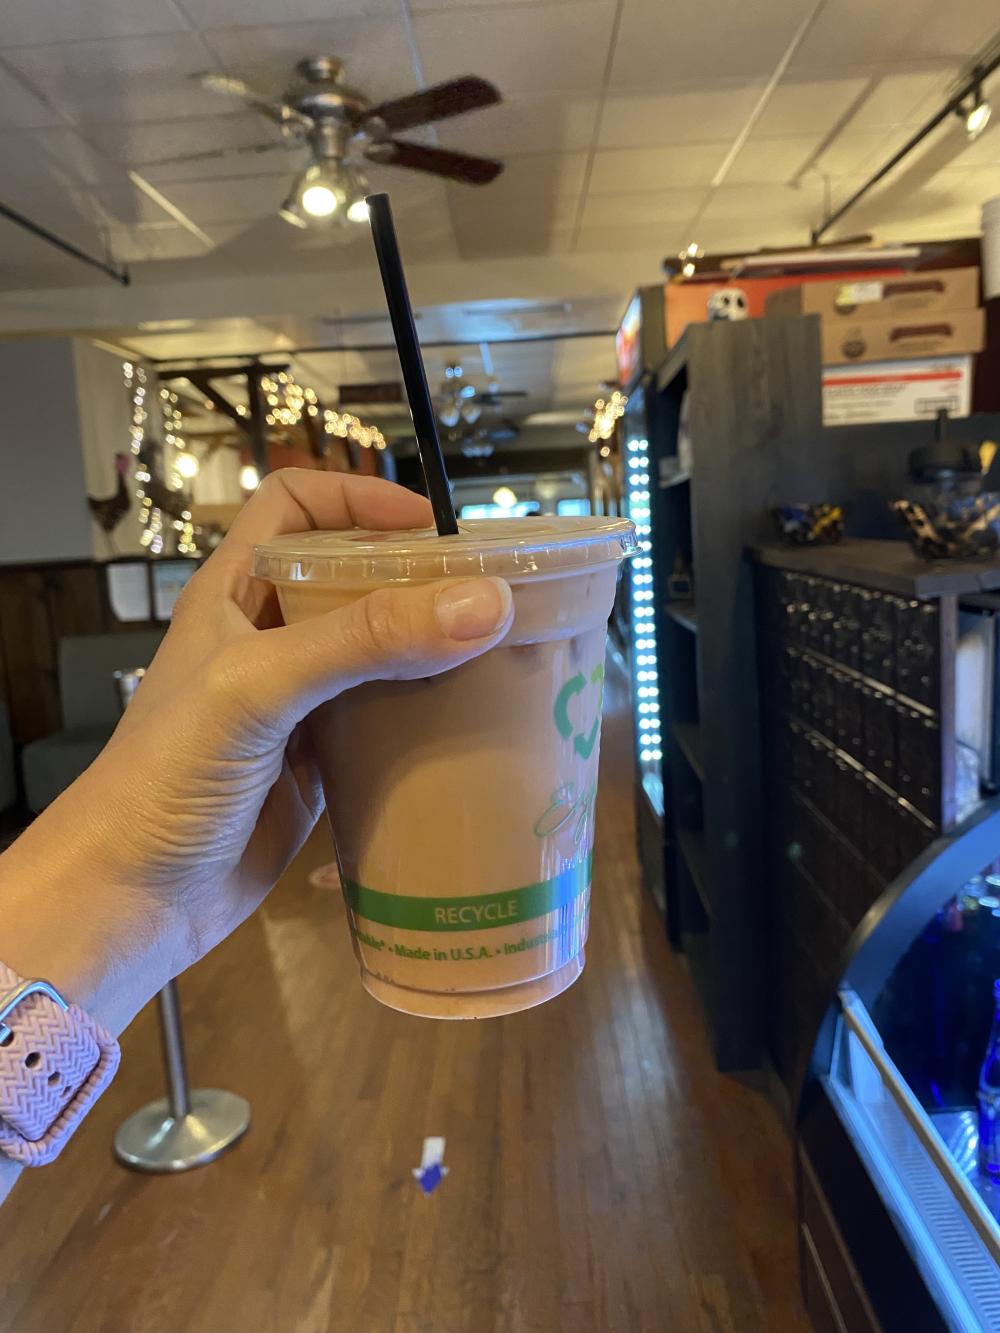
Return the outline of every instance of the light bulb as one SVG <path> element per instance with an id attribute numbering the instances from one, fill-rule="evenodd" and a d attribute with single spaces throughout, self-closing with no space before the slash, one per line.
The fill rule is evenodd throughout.
<path id="1" fill-rule="evenodd" d="M 966 132 L 970 140 L 976 139 L 984 131 L 991 119 L 991 105 L 977 92 L 972 109 L 968 112 L 965 118 L 965 124 Z"/>
<path id="2" fill-rule="evenodd" d="M 347 210 L 347 216 L 350 221 L 358 223 L 367 221 L 369 217 L 369 207 L 364 197 L 354 199 L 350 204 Z"/>
<path id="3" fill-rule="evenodd" d="M 182 450 L 177 453 L 175 460 L 176 471 L 182 478 L 191 479 L 198 475 L 200 468 L 199 460 L 194 454 L 186 450 Z"/>
<path id="4" fill-rule="evenodd" d="M 493 494 L 493 503 L 502 509 L 508 510 L 513 508 L 517 503 L 517 497 L 515 492 L 510 487 L 504 486 L 500 486 Z"/>
<path id="5" fill-rule="evenodd" d="M 239 478 L 239 483 L 241 488 L 245 491 L 255 491 L 260 483 L 259 473 L 257 469 L 254 465 L 245 465 L 240 469 Z"/>
<path id="6" fill-rule="evenodd" d="M 324 218 L 331 216 L 336 210 L 339 202 L 335 193 L 331 187 L 323 183 L 315 183 L 307 186 L 302 192 L 301 201 L 302 207 L 311 217 Z"/>
<path id="7" fill-rule="evenodd" d="M 480 418 L 482 410 L 480 405 L 473 399 L 464 401 L 460 410 L 462 419 L 467 423 L 471 425 L 476 423 Z"/>
<path id="8" fill-rule="evenodd" d="M 459 405 L 454 402 L 449 402 L 442 405 L 439 411 L 439 418 L 442 424 L 449 428 L 455 427 L 458 423 L 461 415 Z"/>

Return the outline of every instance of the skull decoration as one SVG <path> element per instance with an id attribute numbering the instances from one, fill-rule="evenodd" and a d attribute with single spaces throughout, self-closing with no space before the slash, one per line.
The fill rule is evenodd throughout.
<path id="1" fill-rule="evenodd" d="M 737 287 L 723 289 L 712 294 L 709 298 L 707 304 L 708 317 L 710 321 L 721 320 L 743 320 L 748 318 L 748 304 L 745 292 Z"/>

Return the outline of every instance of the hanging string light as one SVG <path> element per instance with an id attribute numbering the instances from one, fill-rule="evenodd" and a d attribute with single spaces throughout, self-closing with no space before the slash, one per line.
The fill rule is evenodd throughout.
<path id="1" fill-rule="evenodd" d="M 323 409 L 324 429 L 326 433 L 342 438 L 350 439 L 361 447 L 382 450 L 386 449 L 386 442 L 381 432 L 376 426 L 363 423 L 356 417 L 350 414 L 342 414 L 330 409 Z"/>
<path id="2" fill-rule="evenodd" d="M 593 410 L 593 422 L 588 433 L 589 443 L 603 442 L 611 438 L 614 433 L 617 421 L 623 414 L 628 401 L 627 396 L 618 389 L 614 389 L 608 398 L 597 398 Z"/>
<path id="3" fill-rule="evenodd" d="M 317 418 L 321 411 L 318 395 L 313 388 L 299 385 L 291 371 L 283 371 L 273 375 L 263 375 L 260 382 L 267 409 L 265 420 L 269 426 L 295 427 L 306 416 Z M 328 434 L 351 440 L 363 448 L 385 449 L 386 442 L 378 427 L 363 422 L 351 414 L 342 414 L 328 408 L 322 410 L 324 432 Z M 246 409 L 239 415 L 246 415 Z"/>
<path id="4" fill-rule="evenodd" d="M 172 463 L 167 483 L 172 490 L 181 490 L 198 474 L 200 467 L 198 458 L 188 447 L 184 434 L 183 417 L 177 393 L 165 387 L 160 388 L 161 411 L 164 425 L 164 442 L 172 452 Z"/>
<path id="5" fill-rule="evenodd" d="M 131 403 L 131 420 L 129 430 L 131 452 L 137 459 L 134 475 L 136 486 L 135 494 L 139 504 L 139 521 L 142 528 L 139 539 L 142 546 L 148 548 L 152 554 L 160 554 L 163 549 L 163 515 L 146 491 L 146 486 L 151 480 L 151 473 L 141 454 L 145 443 L 148 412 L 146 407 L 147 379 L 145 369 L 126 360 L 123 364 L 124 383 Z"/>

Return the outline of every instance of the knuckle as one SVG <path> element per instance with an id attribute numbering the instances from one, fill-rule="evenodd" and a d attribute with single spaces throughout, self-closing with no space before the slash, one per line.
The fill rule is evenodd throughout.
<path id="1" fill-rule="evenodd" d="M 404 656 L 410 646 L 410 637 L 405 618 L 401 615 L 397 596 L 389 589 L 379 589 L 365 597 L 357 604 L 360 621 L 360 633 L 366 655 L 376 659 Z"/>

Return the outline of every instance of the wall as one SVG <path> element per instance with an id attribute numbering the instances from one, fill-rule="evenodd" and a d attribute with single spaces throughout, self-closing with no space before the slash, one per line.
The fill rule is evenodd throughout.
<path id="1" fill-rule="evenodd" d="M 116 453 L 130 454 L 131 403 L 124 384 L 122 354 L 78 338 L 73 344 L 80 440 L 87 494 L 99 499 L 114 494 L 119 483 L 115 462 Z M 130 465 L 126 481 L 131 502 L 129 510 L 110 534 L 105 533 L 97 522 L 91 518 L 92 555 L 99 560 L 145 552 L 139 541 L 140 529 Z M 151 378 L 148 397 L 151 413 L 157 410 L 156 387 Z"/>
<path id="2" fill-rule="evenodd" d="M 92 557 L 91 522 L 87 504 L 75 385 L 75 366 L 71 339 L 39 339 L 4 341 L 0 358 L 0 547 L 0 564 L 85 559 Z"/>

